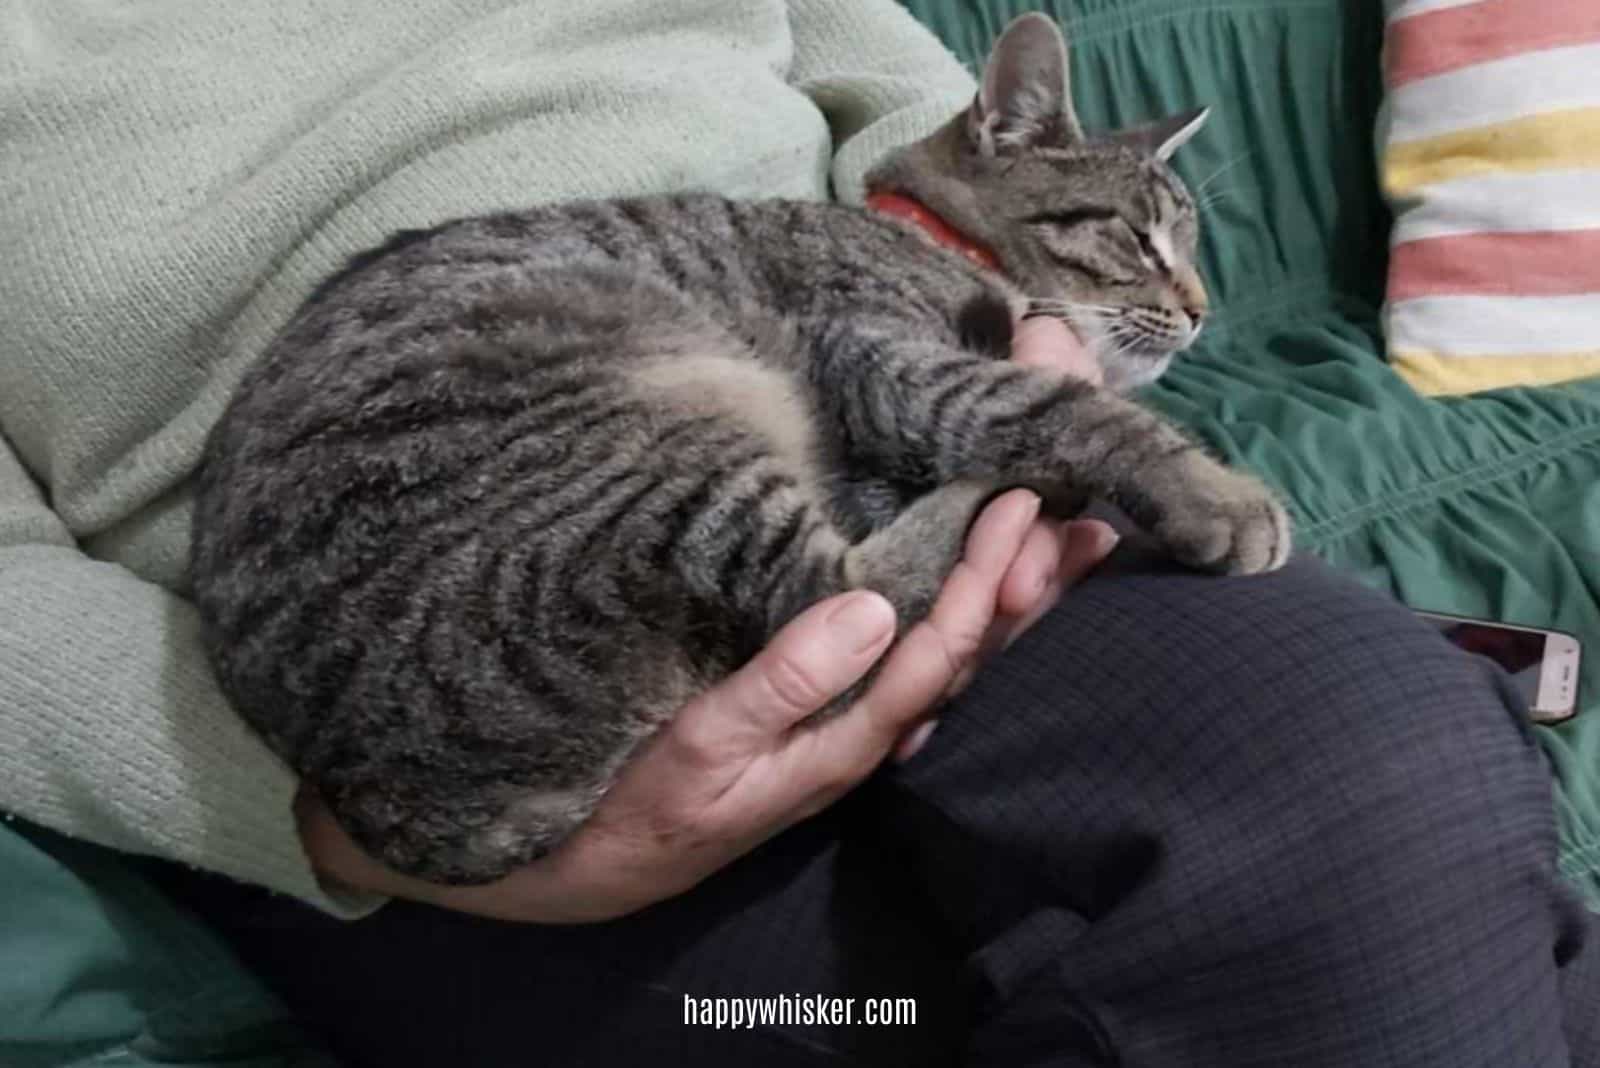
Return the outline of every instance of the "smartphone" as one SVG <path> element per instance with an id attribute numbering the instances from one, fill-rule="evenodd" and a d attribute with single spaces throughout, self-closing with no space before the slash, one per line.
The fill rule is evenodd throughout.
<path id="1" fill-rule="evenodd" d="M 1529 707 L 1531 718 L 1540 723 L 1558 723 L 1572 718 L 1577 712 L 1581 646 L 1576 636 L 1564 632 L 1505 624 L 1483 620 L 1418 611 L 1419 616 L 1435 625 L 1447 639 L 1467 652 L 1485 656 L 1499 664 L 1510 676 Z"/>

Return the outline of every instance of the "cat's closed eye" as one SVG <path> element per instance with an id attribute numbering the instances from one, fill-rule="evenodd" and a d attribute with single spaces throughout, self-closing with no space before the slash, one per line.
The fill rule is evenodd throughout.
<path id="1" fill-rule="evenodd" d="M 1070 209 L 1035 212 L 1021 220 L 1029 224 L 1051 226 L 1064 231 L 1072 230 L 1085 225 L 1115 220 L 1120 217 L 1116 210 L 1111 208 L 1090 206 Z"/>
<path id="2" fill-rule="evenodd" d="M 1163 264 L 1161 259 L 1148 232 L 1135 226 L 1122 217 L 1117 215 L 1112 227 L 1120 244 L 1134 253 L 1143 267 L 1152 272 L 1160 270 Z"/>
<path id="3" fill-rule="evenodd" d="M 1034 230 L 1045 250 L 1063 267 L 1088 276 L 1097 284 L 1109 286 L 1135 286 L 1142 282 L 1145 274 L 1158 270 L 1160 262 L 1147 236 L 1140 233 L 1117 212 L 1085 210 L 1052 214 L 1047 220 L 1034 223 Z"/>
<path id="4" fill-rule="evenodd" d="M 1054 235 L 1047 234 L 1042 236 L 1042 245 L 1054 261 L 1063 268 L 1088 278 L 1097 285 L 1112 287 L 1131 287 L 1139 284 L 1141 278 L 1121 262 L 1121 257 L 1098 255 L 1083 246 L 1081 238 L 1077 241 L 1065 241 Z"/>

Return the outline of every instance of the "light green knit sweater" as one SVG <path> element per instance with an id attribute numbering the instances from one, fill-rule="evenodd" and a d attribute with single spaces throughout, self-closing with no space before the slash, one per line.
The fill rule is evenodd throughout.
<path id="1" fill-rule="evenodd" d="M 252 5 L 180 0 L 15 0 L 0 7 L 0 564 L 0 808 L 100 844 L 179 860 L 289 893 L 337 914 L 358 915 L 376 902 L 325 893 L 310 870 L 290 820 L 294 778 L 227 709 L 198 646 L 196 616 L 184 597 L 190 476 L 206 433 L 241 372 L 324 274 L 392 230 L 554 198 L 698 188 L 745 196 L 859 196 L 861 173 L 887 148 L 925 134 L 967 100 L 974 88 L 962 66 L 890 0 L 280 0 Z"/>

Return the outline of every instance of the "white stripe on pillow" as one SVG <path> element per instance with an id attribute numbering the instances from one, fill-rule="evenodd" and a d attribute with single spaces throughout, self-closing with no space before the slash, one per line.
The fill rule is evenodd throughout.
<path id="1" fill-rule="evenodd" d="M 1480 296 L 1425 296 L 1399 302 L 1389 309 L 1390 336 L 1407 338 L 1405 347 L 1469 357 L 1480 355 L 1508 355 L 1520 352 L 1557 353 L 1585 353 L 1600 350 L 1600 293 L 1569 296 L 1518 297 Z"/>
<path id="2" fill-rule="evenodd" d="M 1385 0 L 1387 14 L 1390 18 L 1411 16 L 1433 10 L 1468 5 L 1479 0 Z"/>
<path id="3" fill-rule="evenodd" d="M 1493 173 L 1460 178 L 1430 186 L 1425 199 L 1402 214 L 1395 226 L 1394 246 L 1427 238 L 1477 232 L 1543 232 L 1600 228 L 1600 175 L 1591 170 L 1520 173 Z"/>
<path id="4" fill-rule="evenodd" d="M 1450 133 L 1461 129 L 1514 120 L 1534 113 L 1600 106 L 1600 43 L 1538 51 L 1487 62 L 1402 85 L 1389 95 L 1390 123 L 1388 134 L 1392 141 L 1407 142 Z"/>

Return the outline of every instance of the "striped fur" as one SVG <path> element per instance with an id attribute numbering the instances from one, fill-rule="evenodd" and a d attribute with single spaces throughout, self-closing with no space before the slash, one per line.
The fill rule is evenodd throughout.
<path id="1" fill-rule="evenodd" d="M 969 348 L 973 335 L 1001 333 L 1031 297 L 1102 297 L 1095 258 L 1180 302 L 1183 273 L 1137 269 L 1138 243 L 1115 232 L 1165 209 L 1192 254 L 1192 207 L 1173 174 L 1151 153 L 1058 130 L 1051 145 L 1008 142 L 1009 159 L 968 155 L 964 182 L 1011 280 L 984 272 L 898 223 L 842 206 L 695 195 L 561 204 L 402 234 L 324 285 L 249 373 L 209 440 L 197 487 L 192 578 L 213 658 L 229 698 L 285 759 L 319 788 L 355 839 L 394 868 L 439 881 L 480 883 L 548 851 L 586 817 L 631 751 L 688 699 L 730 672 L 807 604 L 850 587 L 873 587 L 893 600 L 905 627 L 925 613 L 958 555 L 970 517 L 998 486 L 1029 484 L 1057 502 L 1098 493 L 1118 502 L 1191 564 L 1236 574 L 1278 567 L 1289 550 L 1284 513 L 1256 481 L 1225 469 L 1156 417 L 1117 394 L 1004 361 L 1006 336 Z M 957 175 L 936 160 L 970 135 L 965 115 L 888 167 L 933 200 Z M 1125 382 L 1144 379 L 1192 335 L 1151 328 L 1123 352 Z M 1068 182 L 1074 164 L 1119 185 Z M 1127 310 L 1160 324 L 1159 311 L 1131 303 Z M 1015 222 L 1047 212 L 1067 222 Z"/>

